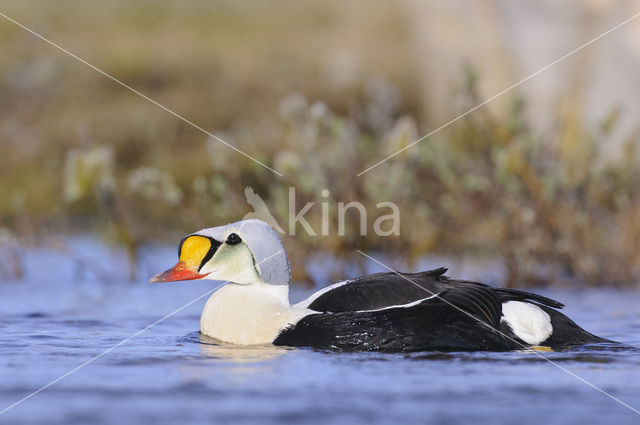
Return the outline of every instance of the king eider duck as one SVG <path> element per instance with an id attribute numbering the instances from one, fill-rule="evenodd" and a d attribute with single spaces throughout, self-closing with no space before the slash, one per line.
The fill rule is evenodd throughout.
<path id="1" fill-rule="evenodd" d="M 415 273 L 377 273 L 334 284 L 321 289 L 304 301 L 291 305 L 288 298 L 289 264 L 279 235 L 266 222 L 252 219 L 212 228 L 204 229 L 186 236 L 179 245 L 179 261 L 174 267 L 151 278 L 150 282 L 163 282 L 202 279 L 228 282 L 210 296 L 202 312 L 200 326 L 201 333 L 227 343 L 242 345 L 263 345 L 302 346 L 342 351 L 374 350 L 385 351 L 410 351 L 511 350 L 534 346 L 557 347 L 607 341 L 584 330 L 559 311 L 563 304 L 543 296 L 513 289 L 494 288 L 481 283 L 446 278 L 444 268 Z"/>

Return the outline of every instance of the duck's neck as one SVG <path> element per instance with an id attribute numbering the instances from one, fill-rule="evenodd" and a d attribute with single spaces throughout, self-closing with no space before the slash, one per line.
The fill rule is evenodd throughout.
<path id="1" fill-rule="evenodd" d="M 201 318 L 201 333 L 226 342 L 245 345 L 271 343 L 277 336 L 279 332 L 290 324 L 294 323 L 307 313 L 301 310 L 291 308 L 288 297 L 288 285 L 275 285 L 260 283 L 242 285 L 230 283 L 224 286 L 212 295 L 206 303 Z"/>

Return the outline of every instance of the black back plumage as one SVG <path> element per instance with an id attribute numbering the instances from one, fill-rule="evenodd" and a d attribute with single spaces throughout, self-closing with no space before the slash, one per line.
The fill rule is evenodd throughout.
<path id="1" fill-rule="evenodd" d="M 277 345 L 302 346 L 345 351 L 373 350 L 401 351 L 439 350 L 444 351 L 489 350 L 497 351 L 523 348 L 526 344 L 515 335 L 509 325 L 502 321 L 502 302 L 517 301 L 536 304 L 549 314 L 554 331 L 544 344 L 551 346 L 560 346 L 608 341 L 591 334 L 581 328 L 557 310 L 563 307 L 562 303 L 537 294 L 512 289 L 494 288 L 478 282 L 448 279 L 445 275 L 446 267 L 417 273 L 380 273 L 359 277 L 322 293 L 310 302 L 307 308 L 317 312 L 304 317 L 300 321 L 282 330 L 273 343 Z"/>
<path id="2" fill-rule="evenodd" d="M 347 284 L 336 288 L 321 295 L 310 304 L 308 308 L 315 311 L 336 313 L 354 311 L 368 311 L 393 306 L 405 305 L 437 294 L 441 299 L 466 312 L 475 316 L 495 328 L 499 327 L 501 312 L 501 302 L 495 290 L 489 286 L 476 282 L 452 280 L 444 276 L 447 268 L 441 268 L 428 271 L 415 273 L 379 273 L 360 277 L 351 281 Z"/>
<path id="3" fill-rule="evenodd" d="M 516 344 L 493 327 L 482 322 L 439 298 L 430 298 L 409 307 L 395 307 L 369 311 L 345 311 L 333 313 L 319 313 L 306 316 L 293 326 L 284 330 L 274 341 L 274 345 L 302 346 L 341 351 L 385 351 L 389 352 L 434 350 L 443 351 L 466 351 L 481 350 L 502 351 L 517 348 Z"/>
<path id="4" fill-rule="evenodd" d="M 541 295 L 515 289 L 499 288 L 494 288 L 502 302 L 513 301 L 526 301 L 530 302 L 532 301 L 538 304 L 554 308 L 560 309 L 564 307 L 564 304 L 557 301 Z"/>

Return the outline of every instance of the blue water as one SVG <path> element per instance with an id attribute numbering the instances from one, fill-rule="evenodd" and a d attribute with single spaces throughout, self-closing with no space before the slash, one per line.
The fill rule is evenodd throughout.
<path id="1" fill-rule="evenodd" d="M 577 375 L 640 411 L 640 304 L 637 292 L 612 290 L 543 290 L 538 291 L 567 303 L 566 312 L 587 329 L 623 344 L 594 346 L 563 352 L 540 353 L 567 371 L 530 352 L 486 353 L 343 354 L 302 349 L 221 346 L 197 333 L 204 298 L 0 415 L 0 424 L 68 424 L 261 423 L 342 423 L 349 424 L 400 423 L 549 424 L 640 423 L 640 416 L 569 374 Z M 67 250 L 29 249 L 25 252 L 26 276 L 22 280 L 0 282 L 0 411 L 215 287 L 212 281 L 149 286 L 143 278 L 175 262 L 174 248 L 148 250 L 142 255 L 140 277 L 132 282 L 126 278 L 126 259 L 89 240 L 80 239 L 68 244 Z M 309 292 L 298 288 L 291 293 L 294 300 L 303 299 Z M 449 275 L 460 277 L 453 269 Z"/>

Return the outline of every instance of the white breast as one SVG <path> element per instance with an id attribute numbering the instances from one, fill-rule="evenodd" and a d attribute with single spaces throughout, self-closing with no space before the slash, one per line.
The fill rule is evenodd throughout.
<path id="1" fill-rule="evenodd" d="M 279 285 L 257 284 L 249 285 L 227 284 L 211 296 L 205 305 L 201 318 L 200 328 L 203 334 L 229 343 L 243 345 L 267 344 L 272 343 L 280 331 L 290 325 L 295 323 L 303 317 L 312 312 L 305 309 L 294 309 L 289 306 L 286 285 Z"/>
<path id="2" fill-rule="evenodd" d="M 502 317 L 501 321 L 506 322 L 517 337 L 528 344 L 533 345 L 537 345 L 544 341 L 552 334 L 553 330 L 550 317 L 544 310 L 532 303 L 516 301 L 509 301 L 502 304 Z"/>

